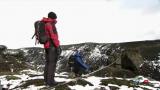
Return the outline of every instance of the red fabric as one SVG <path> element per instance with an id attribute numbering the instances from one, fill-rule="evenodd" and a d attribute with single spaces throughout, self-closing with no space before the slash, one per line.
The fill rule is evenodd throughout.
<path id="1" fill-rule="evenodd" d="M 55 30 L 56 27 L 54 25 L 53 27 L 51 23 L 57 24 L 55 23 L 57 23 L 56 19 L 46 18 L 42 18 L 44 19 L 40 20 L 46 22 L 45 29 L 47 33 L 45 34 L 48 36 L 52 39 L 56 48 L 60 46 L 60 43 L 58 39 L 58 34 L 56 34 L 52 31 Z M 44 44 L 44 48 L 49 48 L 50 46 L 50 41 L 49 41 Z"/>
<path id="2" fill-rule="evenodd" d="M 144 80 L 143 82 L 144 84 L 148 84 L 149 82 L 149 80 Z"/>

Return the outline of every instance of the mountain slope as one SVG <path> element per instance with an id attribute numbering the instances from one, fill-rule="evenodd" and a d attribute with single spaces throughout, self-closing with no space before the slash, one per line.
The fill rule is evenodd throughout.
<path id="1" fill-rule="evenodd" d="M 70 56 L 73 52 L 76 49 L 80 51 L 84 58 L 85 62 L 89 64 L 92 68 L 92 71 L 94 71 L 105 66 L 109 65 L 114 62 L 115 62 L 113 65 L 108 68 L 103 69 L 93 74 L 93 76 L 106 77 L 113 77 L 130 78 L 134 77 L 138 75 L 142 75 L 146 77 L 149 77 L 153 79 L 160 80 L 160 41 L 158 40 L 153 40 L 151 41 L 139 41 L 135 42 L 115 43 L 84 43 L 69 45 L 63 45 L 61 46 L 63 51 L 62 52 L 59 58 L 57 65 L 57 69 L 56 73 L 58 73 L 69 72 L 69 68 L 67 64 Z M 36 47 L 32 47 L 16 49 L 7 49 L 7 47 L 3 45 L 0 45 L 0 76 L 7 75 L 13 75 L 22 74 L 23 70 L 26 70 L 31 69 L 35 71 L 43 73 L 44 64 L 45 60 L 45 56 L 44 49 L 42 48 Z M 29 75 L 28 79 L 31 76 L 33 75 L 26 72 L 23 74 Z"/>

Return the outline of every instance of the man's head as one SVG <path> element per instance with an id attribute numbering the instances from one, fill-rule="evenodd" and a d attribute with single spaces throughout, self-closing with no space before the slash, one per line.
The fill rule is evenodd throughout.
<path id="1" fill-rule="evenodd" d="M 48 14 L 48 18 L 55 19 L 57 19 L 57 15 L 53 12 L 49 12 Z"/>

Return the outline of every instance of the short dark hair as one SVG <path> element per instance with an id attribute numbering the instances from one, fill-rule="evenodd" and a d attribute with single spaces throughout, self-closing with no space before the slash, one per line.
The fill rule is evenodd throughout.
<path id="1" fill-rule="evenodd" d="M 53 12 L 49 12 L 48 14 L 48 18 L 55 19 L 57 19 L 57 15 Z"/>

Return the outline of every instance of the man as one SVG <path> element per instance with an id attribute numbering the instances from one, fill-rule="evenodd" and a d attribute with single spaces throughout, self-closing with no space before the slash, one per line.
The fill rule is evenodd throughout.
<path id="1" fill-rule="evenodd" d="M 68 62 L 70 69 L 71 67 L 71 72 L 74 72 L 75 76 L 77 77 L 81 76 L 82 73 L 88 73 L 90 68 L 90 66 L 86 63 L 84 62 L 83 57 L 80 51 L 76 50 L 74 50 L 74 52 L 69 58 L 69 62 Z"/>
<path id="2" fill-rule="evenodd" d="M 44 44 L 45 52 L 45 57 L 46 59 L 44 73 L 44 80 L 46 84 L 46 85 L 53 86 L 57 85 L 57 83 L 54 78 L 55 76 L 56 65 L 58 58 L 58 57 L 61 52 L 60 43 L 58 37 L 58 35 L 55 24 L 57 23 L 56 18 L 57 20 L 57 17 L 55 13 L 53 12 L 49 12 L 48 14 L 48 18 L 43 18 L 41 21 L 45 22 L 45 28 L 46 34 L 49 38 L 49 40 Z"/>

